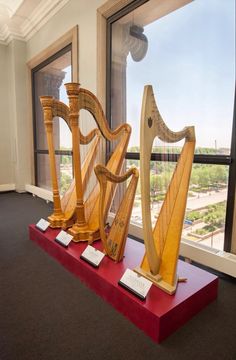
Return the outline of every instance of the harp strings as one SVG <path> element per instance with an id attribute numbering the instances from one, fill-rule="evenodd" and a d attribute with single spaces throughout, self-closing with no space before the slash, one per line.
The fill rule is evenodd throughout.
<path id="1" fill-rule="evenodd" d="M 66 133 L 66 137 L 70 136 L 71 134 L 67 121 L 63 117 L 63 110 L 58 107 L 61 105 L 54 101 L 52 103 L 52 135 L 54 155 L 56 166 L 56 173 L 59 195 L 60 193 L 60 199 L 63 200 L 63 198 L 70 187 L 73 180 L 73 175 L 68 160 L 67 155 L 56 154 L 56 150 L 64 150 L 61 143 L 63 132 L 62 130 L 63 126 Z M 65 203 L 61 202 L 62 211 L 64 211 L 64 207 Z M 47 162 L 49 162 L 49 157 L 47 157 Z M 50 168 L 49 164 L 47 164 L 47 168 Z M 66 156 L 66 158 L 62 158 Z"/>
<path id="2" fill-rule="evenodd" d="M 93 129 L 98 128 L 97 124 L 90 113 L 84 109 L 88 109 L 88 100 L 86 95 L 80 97 L 81 101 L 80 112 L 80 120 L 79 124 L 80 130 L 85 136 Z M 85 179 L 85 181 L 88 181 L 85 191 L 83 193 L 83 199 L 85 206 L 85 212 L 90 215 L 93 205 L 94 205 L 92 201 L 89 201 L 90 196 L 96 186 L 98 186 L 97 180 L 93 170 L 92 170 L 90 174 L 88 179 Z M 80 144 L 81 154 L 82 164 L 85 159 L 88 152 L 91 148 L 95 146 L 96 137 L 88 144 Z M 98 161 L 100 145 L 99 143 L 99 148 L 96 152 L 96 158 L 94 162 L 93 169 Z M 88 221 L 88 219 L 85 220 Z"/>
<path id="3" fill-rule="evenodd" d="M 152 206 L 152 209 L 155 215 L 155 219 L 152 215 L 152 223 L 156 223 L 154 227 L 158 239 L 157 242 L 160 245 L 157 248 L 158 254 L 161 258 L 165 245 L 166 231 L 167 231 L 171 215 L 171 203 L 174 196 L 173 192 L 174 193 L 177 189 L 178 179 L 179 175 L 173 177 L 175 169 L 174 162 L 174 157 L 176 150 L 175 143 L 169 143 L 165 140 L 160 140 L 157 135 L 154 140 L 153 147 L 156 152 L 160 154 L 160 161 L 155 161 L 156 166 L 154 166 L 155 172 L 155 178 L 156 182 L 155 188 L 158 190 L 154 196 L 153 201 L 157 203 L 157 206 Z M 155 118 L 159 117 L 158 116 L 158 111 L 155 103 L 154 105 L 155 112 Z"/>

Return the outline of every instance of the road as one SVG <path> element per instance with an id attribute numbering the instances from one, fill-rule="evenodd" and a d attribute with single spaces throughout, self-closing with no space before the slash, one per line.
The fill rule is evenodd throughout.
<path id="1" fill-rule="evenodd" d="M 200 197 L 188 198 L 187 203 L 187 210 L 196 210 L 202 208 L 203 208 L 208 205 L 215 204 L 223 201 L 226 200 L 227 196 L 227 189 L 223 189 L 218 192 L 211 192 L 206 194 L 200 193 L 199 196 Z"/>

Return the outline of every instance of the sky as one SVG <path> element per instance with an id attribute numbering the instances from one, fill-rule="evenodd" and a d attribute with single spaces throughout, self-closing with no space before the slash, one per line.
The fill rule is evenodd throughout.
<path id="1" fill-rule="evenodd" d="M 143 89 L 144 85 L 149 84 L 153 86 L 156 100 L 159 110 L 166 124 L 174 131 L 180 130 L 185 126 L 194 125 L 197 139 L 197 146 L 206 147 L 230 147 L 232 122 L 235 79 L 235 17 L 234 0 L 195 0 L 187 5 L 146 26 L 144 32 L 148 39 L 148 50 L 144 59 L 139 62 L 134 62 L 129 54 L 127 61 L 127 122 L 131 124 L 133 131 L 130 142 L 130 146 L 139 145 L 139 127 Z"/>

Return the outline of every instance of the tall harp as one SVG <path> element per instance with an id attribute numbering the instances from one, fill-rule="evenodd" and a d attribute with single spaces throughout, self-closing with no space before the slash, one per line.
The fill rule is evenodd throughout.
<path id="1" fill-rule="evenodd" d="M 99 181 L 100 187 L 99 209 L 99 213 L 100 235 L 106 255 L 117 262 L 121 261 L 123 257 L 125 246 L 133 204 L 139 176 L 138 170 L 134 167 L 130 168 L 124 175 L 116 175 L 111 172 L 105 167 L 101 165 L 96 165 L 95 170 L 96 175 Z M 107 217 L 108 208 L 106 206 L 106 197 L 109 196 L 106 190 L 109 182 L 117 184 L 118 183 L 122 183 L 130 178 L 131 178 L 129 183 L 123 194 L 123 198 L 120 204 L 108 234 L 105 230 L 105 225 Z"/>
<path id="2" fill-rule="evenodd" d="M 53 137 L 53 122 L 54 118 L 59 117 L 63 118 L 71 131 L 70 119 L 69 115 L 70 111 L 69 107 L 61 101 L 55 99 L 51 96 L 41 96 L 40 99 L 43 111 L 44 122 L 48 146 L 53 195 L 54 211 L 48 218 L 51 228 L 61 228 L 66 229 L 71 226 L 75 221 L 76 196 L 75 181 L 73 180 L 70 186 L 61 199 L 60 195 L 56 163 L 55 152 Z M 82 182 L 83 190 L 86 190 L 88 183 L 88 178 L 92 171 L 94 162 L 96 157 L 96 152 L 100 141 L 100 137 L 97 129 L 95 129 L 85 136 L 80 133 L 80 144 L 86 145 L 93 140 L 93 142 L 82 165 Z"/>
<path id="3" fill-rule="evenodd" d="M 75 223 L 68 231 L 73 237 L 73 241 L 87 241 L 90 243 L 100 238 L 99 223 L 99 184 L 97 183 L 85 201 L 82 183 L 82 176 L 79 144 L 80 140 L 79 123 L 79 111 L 82 109 L 87 110 L 93 117 L 103 138 L 107 141 L 116 141 L 116 146 L 111 156 L 106 165 L 107 169 L 117 176 L 120 172 L 122 167 L 128 144 L 131 132 L 131 127 L 127 124 L 122 124 L 113 131 L 109 127 L 101 106 L 97 98 L 89 91 L 80 87 L 78 83 L 70 83 L 65 84 L 69 100 L 70 116 L 69 114 L 72 133 L 72 135 L 74 171 L 76 191 L 76 219 Z M 106 188 L 104 211 L 106 214 L 111 204 L 116 184 L 109 182 Z"/>
<path id="4" fill-rule="evenodd" d="M 141 190 L 142 212 L 144 240 L 146 252 L 139 268 L 134 270 L 146 277 L 169 294 L 175 293 L 178 281 L 178 277 L 176 273 L 180 242 L 185 212 L 187 196 L 195 146 L 195 136 L 194 127 L 185 127 L 182 131 L 176 132 L 171 131 L 165 124 L 158 110 L 155 100 L 152 86 L 147 85 L 144 89 L 141 118 L 140 145 L 140 170 Z M 184 144 L 173 174 L 160 211 L 159 215 L 153 230 L 152 228 L 150 206 L 150 159 L 153 141 L 155 137 L 159 137 L 163 142 L 173 143 L 185 139 Z"/>

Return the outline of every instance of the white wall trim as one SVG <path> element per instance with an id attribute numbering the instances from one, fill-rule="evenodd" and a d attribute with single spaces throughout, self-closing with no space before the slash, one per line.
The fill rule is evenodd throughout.
<path id="1" fill-rule="evenodd" d="M 184 257 L 188 258 L 201 264 L 236 278 L 236 255 L 215 249 L 209 247 L 204 245 L 192 243 L 188 240 L 182 240 L 180 247 L 180 254 Z"/>
<path id="2" fill-rule="evenodd" d="M 22 33 L 25 40 L 28 41 L 43 25 L 47 23 L 49 19 L 53 17 L 59 10 L 67 4 L 69 0 L 48 0 L 46 1 L 42 1 L 39 5 L 30 16 L 30 19 L 27 19 L 22 25 Z"/>
<path id="3" fill-rule="evenodd" d="M 27 11 L 20 15 L 13 9 L 15 13 L 11 17 L 11 22 L 0 27 L 0 43 L 7 45 L 11 40 L 16 39 L 24 41 L 27 41 L 45 24 L 62 8 L 67 4 L 69 0 L 39 0 L 37 6 L 32 10 Z"/>
<path id="4" fill-rule="evenodd" d="M 28 192 L 41 198 L 48 201 L 53 201 L 53 195 L 51 191 L 35 186 L 34 185 L 26 184 L 25 186 L 25 190 Z"/>
<path id="5" fill-rule="evenodd" d="M 0 186 L 0 192 L 10 191 L 14 191 L 16 188 L 15 184 L 3 184 L 1 185 Z"/>

